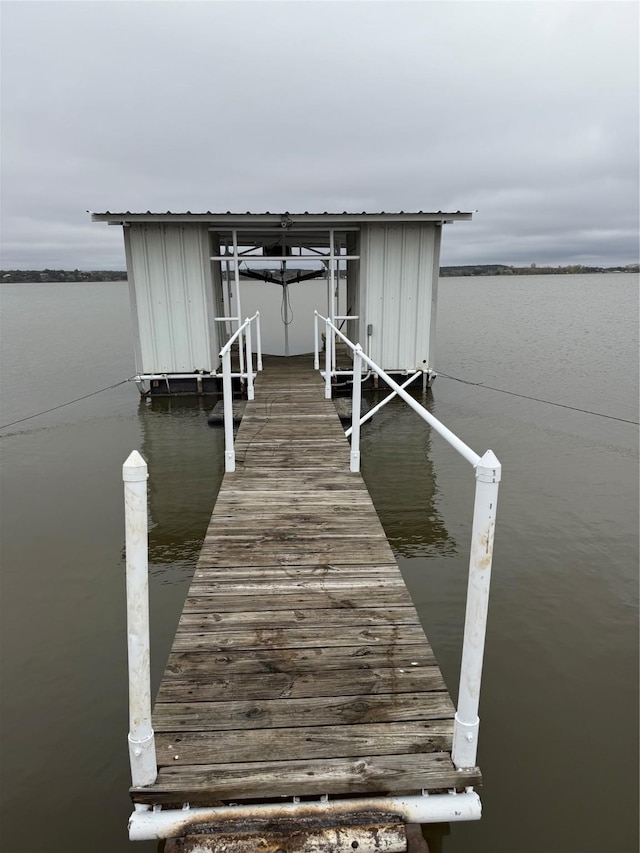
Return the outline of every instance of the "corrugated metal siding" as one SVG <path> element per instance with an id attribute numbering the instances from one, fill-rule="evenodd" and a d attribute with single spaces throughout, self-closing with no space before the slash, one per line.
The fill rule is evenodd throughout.
<path id="1" fill-rule="evenodd" d="M 429 366 L 429 346 L 432 290 L 434 271 L 438 269 L 436 226 L 430 224 L 418 225 L 366 225 L 361 229 L 361 280 L 366 308 L 366 323 L 373 323 L 372 358 L 385 370 L 411 370 Z"/>
<path id="2" fill-rule="evenodd" d="M 128 228 L 129 258 L 134 289 L 141 363 L 136 368 L 142 373 L 177 373 L 216 369 L 217 361 L 215 354 L 218 348 L 213 319 L 213 299 L 208 246 L 207 228 L 199 225 L 177 225 L 133 224 Z"/>

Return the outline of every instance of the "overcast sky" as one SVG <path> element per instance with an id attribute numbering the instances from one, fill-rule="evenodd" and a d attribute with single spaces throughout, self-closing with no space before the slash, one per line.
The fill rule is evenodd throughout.
<path id="1" fill-rule="evenodd" d="M 124 269 L 121 229 L 91 223 L 87 211 L 374 211 L 450 210 L 477 211 L 472 222 L 446 226 L 441 263 L 569 264 L 611 265 L 638 261 L 638 4 L 634 2 L 520 2 L 338 1 L 212 0 L 208 2 L 90 2 L 6 2 L 2 2 L 2 268 Z"/>

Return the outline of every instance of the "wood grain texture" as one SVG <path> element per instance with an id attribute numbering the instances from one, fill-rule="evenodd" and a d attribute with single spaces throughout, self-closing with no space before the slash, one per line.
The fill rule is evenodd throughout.
<path id="1" fill-rule="evenodd" d="M 219 653 L 171 650 L 164 676 L 190 677 L 199 682 L 217 676 L 236 679 L 243 683 L 248 694 L 250 689 L 246 684 L 253 682 L 251 676 L 267 673 L 317 673 L 335 669 L 366 670 L 382 667 L 414 668 L 435 665 L 435 658 L 429 644 L 425 641 L 414 645 L 382 645 L 374 647 L 368 644 L 325 648 L 320 647 L 252 650 L 250 654 L 243 650 L 225 650 Z"/>
<path id="2" fill-rule="evenodd" d="M 271 648 L 276 649 L 314 647 L 319 645 L 325 648 L 337 646 L 352 646 L 359 643 L 370 646 L 381 645 L 421 644 L 424 635 L 420 626 L 415 624 L 368 627 L 341 627 L 339 631 L 334 627 L 324 628 L 283 629 L 275 628 L 252 630 L 194 632 L 190 626 L 183 627 L 179 624 L 173 646 L 176 651 L 222 651 L 226 649 L 240 649 L 247 650 Z"/>
<path id="3" fill-rule="evenodd" d="M 198 633 L 210 631 L 241 630 L 277 630 L 300 627 L 326 630 L 328 628 L 368 626 L 372 627 L 404 624 L 415 625 L 415 612 L 412 607 L 354 608 L 310 609 L 288 609 L 249 611 L 217 612 L 211 609 L 211 602 L 208 598 L 209 606 L 200 612 L 184 611 L 179 623 L 179 630 Z"/>
<path id="4" fill-rule="evenodd" d="M 337 591 L 297 591 L 287 594 L 281 593 L 277 600 L 277 605 L 283 609 L 298 608 L 306 609 L 339 607 L 355 609 L 363 603 L 370 607 L 387 607 L 412 604 L 407 588 L 387 588 L 375 591 L 367 590 L 364 603 L 360 591 L 354 587 Z M 274 608 L 274 597 L 271 591 L 256 592 L 249 595 L 239 596 L 217 588 L 212 590 L 208 583 L 192 583 L 184 610 L 202 611 L 208 609 L 219 611 L 253 611 Z"/>
<path id="5" fill-rule="evenodd" d="M 264 727 L 319 726 L 374 722 L 395 722 L 434 719 L 452 719 L 454 714 L 453 704 L 446 692 L 424 692 L 420 693 L 369 695 L 353 697 L 310 697 L 302 699 L 244 700 L 212 702 L 192 702 L 184 701 L 168 703 L 156 702 L 153 713 L 153 727 L 155 731 L 219 731 Z"/>
<path id="6" fill-rule="evenodd" d="M 424 667 L 333 670 L 310 672 L 259 673 L 251 676 L 251 695 L 253 699 L 265 700 L 291 698 L 367 696 L 377 694 L 393 694 L 445 690 L 444 680 L 437 666 Z M 188 672 L 182 678 L 165 675 L 156 699 L 157 703 L 243 700 L 246 696 L 246 686 L 241 680 L 224 674 L 212 674 L 200 679 L 194 678 L 192 673 Z"/>
<path id="7" fill-rule="evenodd" d="M 202 765 L 169 766 L 161 768 L 153 788 L 134 788 L 137 802 L 156 803 L 201 799 L 256 798 L 264 795 L 265 790 L 270 790 L 273 796 L 294 796 L 303 791 L 309 795 L 345 795 L 382 793 L 386 795 L 417 793 L 426 788 L 460 788 L 479 783 L 481 778 L 477 768 L 469 771 L 456 770 L 448 753 L 436 752 L 428 754 L 408 754 L 325 759 Z"/>
<path id="8" fill-rule="evenodd" d="M 313 566 L 274 567 L 270 566 L 263 567 L 257 566 L 248 567 L 244 566 L 209 568 L 204 566 L 195 571 L 193 581 L 214 580 L 220 581 L 253 580 L 301 579 L 305 580 L 347 577 L 353 578 L 360 577 L 374 577 L 378 576 L 391 577 L 397 576 L 397 568 L 396 564 L 370 565 L 355 565 L 326 564 Z"/>
<path id="9" fill-rule="evenodd" d="M 254 761 L 257 755 L 270 755 L 273 760 L 295 760 L 376 755 L 424 753 L 450 751 L 453 731 L 453 721 L 420 721 L 413 722 L 263 729 L 227 731 L 223 738 L 211 738 L 207 732 L 161 732 L 156 734 L 156 746 L 159 766 L 191 764 L 228 763 Z"/>

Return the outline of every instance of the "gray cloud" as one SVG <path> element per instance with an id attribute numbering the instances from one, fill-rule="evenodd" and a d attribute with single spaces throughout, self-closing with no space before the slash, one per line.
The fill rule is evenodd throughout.
<path id="1" fill-rule="evenodd" d="M 443 262 L 568 263 L 616 264 L 638 260 L 638 8 L 634 2 L 536 2 L 3 2 L 2 218 L 4 267 L 118 268 L 124 265 L 120 230 L 90 223 L 85 210 L 478 210 L 473 223 L 449 226 L 443 242 Z"/>

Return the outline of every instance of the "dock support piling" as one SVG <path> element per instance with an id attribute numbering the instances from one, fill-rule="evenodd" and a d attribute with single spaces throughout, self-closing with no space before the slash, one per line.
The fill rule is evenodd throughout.
<path id="1" fill-rule="evenodd" d="M 129 691 L 129 721 L 130 729 L 128 737 L 132 786 L 144 786 L 153 784 L 157 776 L 157 766 L 154 733 L 151 722 L 150 657 L 149 622 L 148 569 L 147 465 L 138 452 L 133 450 L 123 465 L 125 513 L 126 570 Z"/>
<path id="2" fill-rule="evenodd" d="M 476 465 L 476 485 L 470 554 L 469 575 L 458 702 L 454 725 L 452 760 L 457 769 L 474 767 L 476 763 L 479 723 L 478 711 L 486 628 L 498 492 L 501 475 L 501 464 L 491 450 L 488 450 Z"/>

